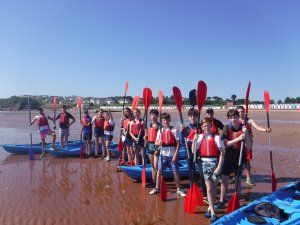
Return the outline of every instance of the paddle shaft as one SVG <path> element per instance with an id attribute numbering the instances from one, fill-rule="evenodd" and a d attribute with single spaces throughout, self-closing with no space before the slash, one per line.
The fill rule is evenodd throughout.
<path id="1" fill-rule="evenodd" d="M 271 139 L 271 135 L 269 131 L 268 133 L 269 147 L 270 159 L 271 165 L 271 169 L 273 172 L 273 163 L 272 150 Z M 268 128 L 270 128 L 269 115 L 268 111 L 266 114 L 267 114 L 267 124 Z"/>
<path id="2" fill-rule="evenodd" d="M 28 104 L 29 118 L 29 125 L 31 122 L 31 113 L 30 100 L 28 95 Z M 32 150 L 32 129 L 30 125 L 30 146 Z"/>

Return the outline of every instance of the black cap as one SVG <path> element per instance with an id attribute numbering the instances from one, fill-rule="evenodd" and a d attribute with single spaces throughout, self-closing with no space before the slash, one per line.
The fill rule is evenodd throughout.
<path id="1" fill-rule="evenodd" d="M 214 113 L 213 109 L 212 108 L 208 108 L 206 111 L 206 113 Z"/>

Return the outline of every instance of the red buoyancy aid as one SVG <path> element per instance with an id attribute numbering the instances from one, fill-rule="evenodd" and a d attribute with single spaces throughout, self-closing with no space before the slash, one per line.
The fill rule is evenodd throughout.
<path id="1" fill-rule="evenodd" d="M 177 143 L 175 137 L 172 132 L 171 129 L 173 128 L 171 128 L 167 130 L 164 129 L 162 133 L 162 140 L 163 146 L 176 146 Z"/>
<path id="2" fill-rule="evenodd" d="M 86 126 L 86 124 L 87 126 L 89 122 L 87 118 L 85 116 L 83 119 L 82 117 L 81 123 Z"/>
<path id="3" fill-rule="evenodd" d="M 134 120 L 131 126 L 131 133 L 135 136 L 137 137 L 140 131 L 140 134 L 144 134 L 144 130 L 142 121 L 140 120 L 137 122 Z"/>
<path id="4" fill-rule="evenodd" d="M 44 115 L 40 115 L 37 122 L 38 126 L 41 126 L 48 125 L 48 120 L 46 116 Z"/>
<path id="5" fill-rule="evenodd" d="M 218 128 L 215 123 L 214 120 L 214 118 L 211 122 L 212 128 L 211 126 L 211 130 L 212 134 L 218 134 Z"/>
<path id="6" fill-rule="evenodd" d="M 219 149 L 216 143 L 215 142 L 215 138 L 214 140 L 215 135 L 213 134 L 211 138 L 208 140 L 204 137 L 202 140 L 202 142 L 200 148 L 200 155 L 203 157 L 218 157 L 219 155 Z"/>
<path id="7" fill-rule="evenodd" d="M 108 120 L 105 120 L 104 123 L 104 130 L 109 131 L 114 131 L 114 127 L 116 127 L 114 125 L 110 125 L 110 124 Z"/>
<path id="8" fill-rule="evenodd" d="M 123 128 L 126 132 L 128 130 L 129 126 L 130 118 L 127 118 L 123 120 L 123 125 L 122 123 L 123 127 Z"/>
<path id="9" fill-rule="evenodd" d="M 59 122 L 60 124 L 64 124 L 68 125 L 69 123 L 69 117 L 67 113 L 61 113 L 60 115 Z"/>
<path id="10" fill-rule="evenodd" d="M 104 127 L 104 123 L 105 119 L 103 117 L 99 117 L 97 116 L 95 120 L 95 127 L 97 128 L 101 127 L 102 129 Z"/>
<path id="11" fill-rule="evenodd" d="M 189 141 L 193 141 L 195 134 L 196 130 L 194 129 L 190 129 L 190 132 L 188 136 L 187 137 L 188 142 Z M 198 134 L 202 133 L 201 129 L 199 127 L 198 132 Z"/>
<path id="12" fill-rule="evenodd" d="M 247 119 L 245 127 L 246 127 L 250 134 L 251 134 L 252 130 L 252 128 L 250 124 L 248 122 L 249 119 Z M 245 121 L 243 119 L 239 119 L 239 121 L 243 126 Z"/>
<path id="13" fill-rule="evenodd" d="M 236 132 L 233 131 L 232 128 L 229 128 L 228 139 L 228 141 L 230 141 L 238 137 L 244 133 L 242 132 L 244 131 L 240 130 Z M 239 150 L 241 147 L 241 141 L 237 142 L 233 145 L 233 148 Z"/>
<path id="14" fill-rule="evenodd" d="M 158 126 L 154 127 L 152 127 L 152 126 L 148 128 L 147 133 L 147 141 L 150 142 L 154 143 L 156 140 L 158 130 Z"/>

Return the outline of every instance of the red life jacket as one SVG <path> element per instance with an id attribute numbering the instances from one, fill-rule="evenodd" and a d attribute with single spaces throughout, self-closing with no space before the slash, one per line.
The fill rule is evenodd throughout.
<path id="1" fill-rule="evenodd" d="M 244 131 L 240 130 L 236 132 L 233 131 L 231 127 L 229 128 L 228 141 L 230 141 L 238 137 L 244 133 L 242 132 Z M 237 142 L 233 145 L 233 148 L 239 150 L 241 147 L 241 141 Z"/>
<path id="2" fill-rule="evenodd" d="M 114 125 L 110 125 L 108 120 L 105 120 L 104 123 L 104 130 L 109 131 L 114 131 L 114 127 L 116 127 Z"/>
<path id="3" fill-rule="evenodd" d="M 147 133 L 147 141 L 150 142 L 154 143 L 156 140 L 158 130 L 158 126 L 154 127 L 152 125 L 148 128 Z"/>
<path id="4" fill-rule="evenodd" d="M 215 123 L 214 119 L 212 120 L 211 121 L 211 126 L 212 124 L 211 130 L 212 134 L 218 134 L 218 128 Z"/>
<path id="5" fill-rule="evenodd" d="M 246 127 L 250 134 L 252 133 L 252 128 L 250 124 L 248 123 L 249 117 L 246 122 L 245 128 Z M 244 124 L 244 120 L 243 119 L 239 119 L 239 121 L 243 126 Z"/>
<path id="6" fill-rule="evenodd" d="M 189 135 L 187 137 L 188 142 L 189 141 L 193 141 L 196 130 L 191 128 L 190 131 Z M 198 134 L 202 133 L 201 129 L 199 127 L 198 132 Z"/>
<path id="7" fill-rule="evenodd" d="M 69 123 L 69 117 L 67 113 L 61 113 L 60 115 L 59 122 L 60 124 L 64 124 L 68 125 Z"/>
<path id="8" fill-rule="evenodd" d="M 48 125 L 48 121 L 47 117 L 43 114 L 44 115 L 40 115 L 37 122 L 38 126 L 41 126 Z"/>
<path id="9" fill-rule="evenodd" d="M 88 123 L 89 123 L 87 118 L 85 116 L 84 119 L 83 117 L 81 121 L 83 125 L 88 125 Z"/>
<path id="10" fill-rule="evenodd" d="M 208 140 L 204 137 L 203 136 L 202 142 L 200 148 L 200 155 L 203 157 L 218 157 L 219 155 L 219 149 L 216 143 L 215 142 L 215 138 L 214 140 L 215 135 L 213 134 L 211 138 Z"/>
<path id="11" fill-rule="evenodd" d="M 145 133 L 144 132 L 143 124 L 142 120 L 139 120 L 137 123 L 135 120 L 132 122 L 131 129 L 131 133 L 136 137 L 138 136 L 139 132 L 141 132 L 140 135 Z"/>
<path id="12" fill-rule="evenodd" d="M 128 130 L 129 126 L 130 118 L 127 118 L 123 120 L 123 128 L 126 132 Z"/>
<path id="13" fill-rule="evenodd" d="M 99 127 L 103 128 L 104 126 L 104 120 L 106 120 L 102 117 L 97 116 L 95 120 L 95 127 L 97 128 L 101 128 Z"/>
<path id="14" fill-rule="evenodd" d="M 163 146 L 176 146 L 177 142 L 174 135 L 173 134 L 171 130 L 172 130 L 172 126 L 171 128 L 167 130 L 163 129 L 162 136 L 162 140 Z"/>

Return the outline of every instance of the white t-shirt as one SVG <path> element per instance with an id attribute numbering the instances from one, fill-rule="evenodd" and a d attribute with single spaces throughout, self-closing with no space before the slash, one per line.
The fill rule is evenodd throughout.
<path id="1" fill-rule="evenodd" d="M 104 130 L 104 134 L 107 135 L 113 135 L 113 131 Z M 115 126 L 115 124 L 114 120 L 111 120 L 110 118 L 109 123 L 110 126 Z"/>
<path id="2" fill-rule="evenodd" d="M 41 125 L 43 126 L 39 126 L 39 130 L 40 132 L 50 129 L 49 126 L 50 125 Z M 37 115 L 37 117 L 36 115 L 34 119 L 37 121 L 40 119 L 38 118 L 42 115 Z M 44 114 L 45 118 L 47 118 L 47 121 L 49 116 Z"/>
<path id="3" fill-rule="evenodd" d="M 174 156 L 176 149 L 176 147 L 174 146 L 164 146 L 163 148 L 162 146 L 161 153 L 163 156 L 172 157 Z M 171 130 L 171 132 L 176 140 L 179 141 L 179 136 L 180 138 L 179 131 L 173 127 Z M 160 141 L 161 139 L 161 135 L 160 128 L 157 133 L 156 141 Z M 162 131 L 166 131 L 170 130 L 169 128 L 165 129 L 163 127 Z"/>

